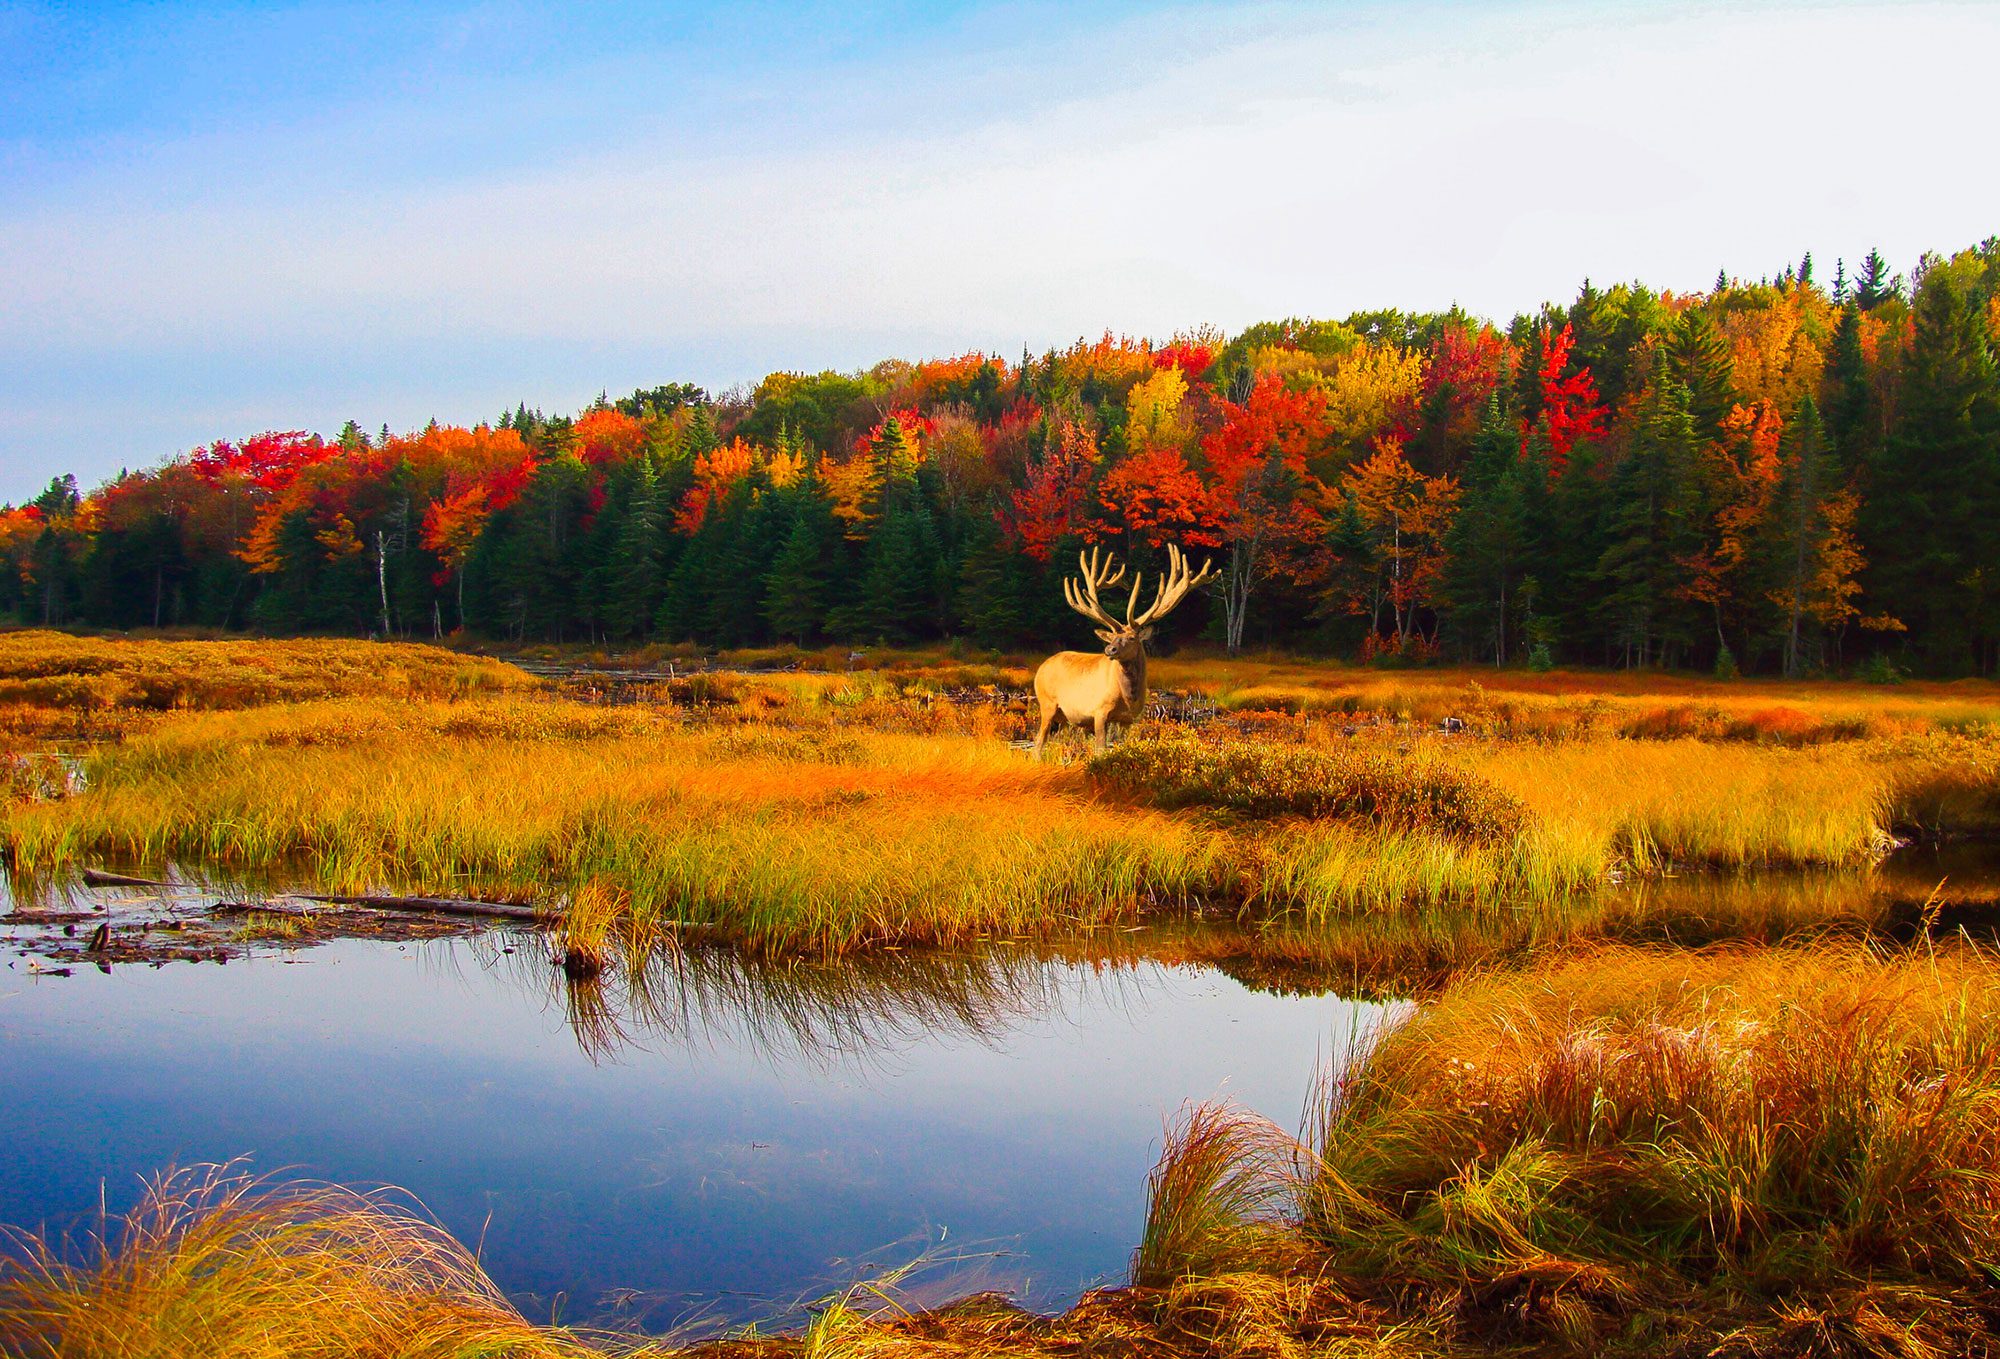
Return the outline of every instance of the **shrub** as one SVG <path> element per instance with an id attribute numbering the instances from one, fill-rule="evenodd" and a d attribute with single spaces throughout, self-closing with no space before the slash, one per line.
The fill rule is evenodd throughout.
<path id="1" fill-rule="evenodd" d="M 1107 792 L 1167 809 L 1204 808 L 1257 819 L 1293 816 L 1368 821 L 1408 830 L 1426 830 L 1483 843 L 1510 841 L 1525 825 L 1527 811 L 1519 800 L 1478 775 L 1441 759 L 1398 756 L 1352 749 L 1205 741 L 1187 735 L 1128 741 L 1090 761 L 1090 781 Z"/>

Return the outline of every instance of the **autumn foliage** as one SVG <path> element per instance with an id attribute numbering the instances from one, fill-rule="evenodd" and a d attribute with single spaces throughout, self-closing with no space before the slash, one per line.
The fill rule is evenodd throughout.
<path id="1" fill-rule="evenodd" d="M 1996 669 L 2000 651 L 2000 495 L 2000 250 L 1989 244 L 1896 279 L 1878 261 L 1827 288 L 1804 261 L 1773 278 L 1672 295 L 1620 283 L 1497 327 L 1461 313 L 1373 312 L 1147 339 L 1108 334 L 1016 360 L 977 351 L 849 373 L 776 373 L 727 400 L 672 383 L 556 417 L 520 406 L 490 424 L 323 436 L 294 430 L 214 442 L 86 492 L 62 480 L 30 504 L 0 509 L 0 607 L 28 621 L 332 631 L 658 639 L 749 645 L 780 637 L 907 641 L 963 633 L 996 645 L 1046 645 L 1061 625 L 1054 579 L 1077 546 L 1102 543 L 1147 568 L 1173 543 L 1216 563 L 1216 582 L 1175 620 L 1232 648 L 1282 642 L 1381 657 L 1768 668 L 1795 673 L 1880 658 L 1875 668 Z"/>

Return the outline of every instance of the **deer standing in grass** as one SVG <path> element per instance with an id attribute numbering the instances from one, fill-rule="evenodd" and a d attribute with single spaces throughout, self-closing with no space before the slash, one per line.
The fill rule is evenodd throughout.
<path id="1" fill-rule="evenodd" d="M 1099 591 L 1121 583 L 1126 569 L 1095 549 L 1079 554 L 1080 580 L 1065 578 L 1064 591 L 1068 606 L 1100 626 L 1095 631 L 1104 644 L 1103 654 L 1061 651 L 1043 661 L 1033 682 L 1041 719 L 1034 743 L 1034 758 L 1040 760 L 1046 739 L 1059 718 L 1077 726 L 1092 724 L 1096 751 L 1107 750 L 1111 725 L 1126 727 L 1143 712 L 1147 692 L 1145 643 L 1153 634 L 1153 625 L 1174 609 L 1191 589 L 1209 579 L 1213 568 L 1209 562 L 1194 574 L 1178 547 L 1169 546 L 1169 568 L 1160 576 L 1152 606 L 1135 616 L 1144 576 L 1134 577 L 1124 620 L 1113 617 L 1099 602 Z"/>

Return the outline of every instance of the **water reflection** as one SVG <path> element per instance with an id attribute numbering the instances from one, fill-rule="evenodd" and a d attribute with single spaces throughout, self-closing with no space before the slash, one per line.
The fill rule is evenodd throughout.
<path id="1" fill-rule="evenodd" d="M 567 986 L 536 935 L 394 943 L 345 939 L 214 967 L 118 968 L 57 979 L 0 971 L 0 1056 L 9 1084 L 0 1112 L 0 1223 L 64 1225 L 105 1197 L 114 1211 L 130 1201 L 140 1172 L 249 1154 L 256 1169 L 410 1187 L 461 1239 L 480 1243 L 493 1275 L 535 1315 L 600 1316 L 660 1328 L 697 1313 L 719 1323 L 771 1316 L 874 1268 L 934 1251 L 956 1260 L 940 1291 L 1003 1285 L 1035 1304 L 1057 1306 L 1087 1287 L 1119 1278 L 1142 1221 L 1144 1186 L 1164 1121 L 1185 1099 L 1229 1095 L 1289 1127 L 1299 1124 L 1317 1059 L 1380 1021 L 1383 1011 L 1331 997 L 1258 994 L 1211 969 L 1132 960 L 1082 961 L 1002 946 L 962 955 L 883 955 L 864 964 L 786 966 L 708 950 L 661 957 L 582 989 Z"/>
<path id="2" fill-rule="evenodd" d="M 599 977 L 569 978 L 555 965 L 550 946 L 539 939 L 504 956 L 511 972 L 539 980 L 562 1011 L 584 1054 L 601 1061 L 634 1050 L 673 1048 L 756 1053 L 765 1063 L 879 1066 L 912 1044 L 937 1041 L 998 1044 L 1023 1020 L 1062 1021 L 1082 1010 L 1117 1016 L 1158 986 L 1161 964 L 1133 956 L 1062 966 L 1026 947 L 1001 947 L 978 951 L 916 951 L 873 954 L 845 961 L 775 960 L 720 947 L 660 948 L 621 961 Z"/>

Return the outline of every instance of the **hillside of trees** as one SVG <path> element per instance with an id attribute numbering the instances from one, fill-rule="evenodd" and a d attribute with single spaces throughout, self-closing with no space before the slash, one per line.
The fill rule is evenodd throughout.
<path id="1" fill-rule="evenodd" d="M 1705 295 L 1585 285 L 1574 300 L 1498 326 L 1460 312 L 1281 321 L 1156 341 L 1107 337 L 1043 354 L 886 361 L 863 373 L 772 374 L 750 391 L 718 396 L 674 383 L 553 417 L 523 405 L 490 424 L 371 435 L 352 422 L 335 437 L 279 431 L 200 447 L 87 492 L 65 477 L 30 504 L 0 510 L 0 613 L 43 624 L 567 640 L 690 640 L 704 646 L 965 639 L 996 647 L 1054 647 L 1088 642 L 1058 588 L 1080 545 L 1105 544 L 1150 573 L 1171 541 L 1218 562 L 1218 580 L 1174 619 L 1177 637 L 1379 659 L 1717 668 L 1795 674 L 1875 670 L 1994 674 L 2000 647 L 2000 237 L 1948 258 L 1927 255 L 1904 280 L 1876 253 L 1823 281 L 1809 257 L 1755 283 L 1720 276 Z"/>

